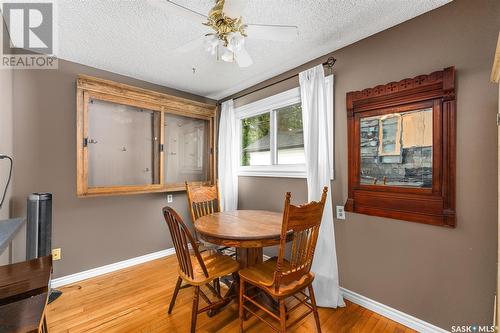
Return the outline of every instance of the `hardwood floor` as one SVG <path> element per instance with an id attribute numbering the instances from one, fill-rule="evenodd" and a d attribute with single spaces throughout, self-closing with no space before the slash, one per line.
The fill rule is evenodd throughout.
<path id="1" fill-rule="evenodd" d="M 48 307 L 48 324 L 50 333 L 64 332 L 188 332 L 190 325 L 193 288 L 181 289 L 174 309 L 171 315 L 167 315 L 167 309 L 177 278 L 177 262 L 175 256 L 170 256 L 60 288 L 64 294 Z M 320 308 L 319 313 L 323 332 L 416 332 L 412 330 L 350 302 L 346 302 L 347 307 L 336 309 Z M 199 332 L 239 332 L 238 313 L 236 305 L 233 303 L 211 319 L 205 314 L 199 315 L 197 327 Z M 255 332 L 262 333 L 271 331 L 267 325 L 251 317 L 245 324 L 245 332 Z M 315 332 L 314 319 L 311 314 L 289 332 Z M 297 310 L 294 315 L 299 316 L 302 310 Z"/>

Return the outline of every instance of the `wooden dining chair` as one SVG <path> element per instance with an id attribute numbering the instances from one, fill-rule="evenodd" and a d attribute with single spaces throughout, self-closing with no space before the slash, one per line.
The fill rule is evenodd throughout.
<path id="1" fill-rule="evenodd" d="M 198 219 L 206 215 L 220 212 L 220 195 L 217 183 L 210 186 L 197 186 L 191 185 L 186 181 L 185 183 L 189 207 L 193 223 Z M 198 236 L 194 229 L 196 239 L 202 250 L 211 249 L 217 249 L 220 253 L 231 248 L 228 247 L 220 247 L 215 245 L 202 243 Z M 236 253 L 233 249 L 231 252 Z"/>
<path id="2" fill-rule="evenodd" d="M 191 322 L 191 332 L 195 332 L 196 326 L 197 315 L 201 313 L 221 307 L 229 302 L 230 298 L 222 296 L 220 287 L 219 278 L 223 277 L 236 272 L 239 268 L 239 264 L 229 256 L 225 256 L 215 251 L 210 251 L 200 252 L 196 241 L 187 227 L 175 210 L 166 206 L 163 210 L 163 214 L 171 235 L 179 265 L 179 275 L 169 307 L 168 314 L 171 314 L 174 307 L 177 295 L 181 288 L 182 280 L 189 286 L 194 287 L 194 292 Z M 201 290 L 200 286 L 206 286 L 211 293 L 217 298 L 217 302 L 212 302 L 206 294 Z M 199 299 L 200 295 L 208 305 L 199 310 Z"/>
<path id="3" fill-rule="evenodd" d="M 286 332 L 286 319 L 289 313 L 304 305 L 309 309 L 293 321 L 288 327 L 291 327 L 313 312 L 317 330 L 321 332 L 320 323 L 312 283 L 314 279 L 314 274 L 310 272 L 327 194 L 328 188 L 324 187 L 320 202 L 311 202 L 307 204 L 296 206 L 290 204 L 291 195 L 289 191 L 286 195 L 278 256 L 261 263 L 239 271 L 240 281 L 239 302 L 240 332 L 243 332 L 243 324 L 247 311 L 266 323 L 274 330 L 280 332 Z M 256 297 L 246 294 L 248 289 L 245 284 L 249 284 L 265 292 L 277 301 L 279 305 L 279 316 L 258 302 Z M 262 310 L 280 323 L 279 328 L 255 312 L 255 307 Z M 292 237 L 291 251 L 289 260 L 285 259 L 285 249 L 286 241 Z M 287 310 L 284 300 L 292 298 L 298 302 Z M 249 307 L 246 303 L 253 304 L 253 308 Z M 309 290 L 308 294 L 304 293 L 305 289 Z"/>

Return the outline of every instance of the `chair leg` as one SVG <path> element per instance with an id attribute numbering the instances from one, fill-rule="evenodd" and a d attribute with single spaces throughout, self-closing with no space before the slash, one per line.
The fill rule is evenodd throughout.
<path id="1" fill-rule="evenodd" d="M 41 332 L 46 333 L 48 333 L 48 330 L 46 317 L 44 314 L 43 319 L 42 328 Z"/>
<path id="2" fill-rule="evenodd" d="M 279 303 L 280 321 L 280 331 L 281 333 L 285 333 L 286 331 L 286 314 L 285 299 L 279 299 Z"/>
<path id="3" fill-rule="evenodd" d="M 310 298 L 312 307 L 313 307 L 313 312 L 316 324 L 317 332 L 320 333 L 321 333 L 321 329 L 318 311 L 315 299 L 314 291 L 312 285 L 309 285 L 308 288 Z"/>
<path id="4" fill-rule="evenodd" d="M 220 290 L 221 292 L 220 285 L 220 279 L 218 278 L 214 280 L 214 285 L 215 289 L 219 294 L 220 296 Z"/>
<path id="5" fill-rule="evenodd" d="M 182 282 L 182 280 L 179 276 L 178 278 L 174 292 L 172 296 L 172 298 L 169 306 L 168 313 L 168 314 L 172 314 L 171 313 L 174 307 L 176 299 L 177 296 Z"/>
<path id="6" fill-rule="evenodd" d="M 245 284 L 244 280 L 240 279 L 239 284 L 240 284 L 239 289 L 239 313 L 240 329 L 240 333 L 243 333 L 243 323 L 245 318 L 244 317 L 244 309 L 243 305 L 244 299 L 243 299 Z"/>
<path id="7" fill-rule="evenodd" d="M 195 333 L 196 329 L 196 324 L 198 311 L 199 297 L 200 287 L 198 286 L 197 285 L 194 289 L 193 305 L 192 310 L 191 329 L 191 333 Z"/>

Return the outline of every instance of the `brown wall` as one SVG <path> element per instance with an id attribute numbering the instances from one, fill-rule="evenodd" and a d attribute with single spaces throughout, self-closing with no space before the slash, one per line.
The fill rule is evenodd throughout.
<path id="1" fill-rule="evenodd" d="M 500 24 L 500 0 L 457 0 L 452 3 L 342 49 L 333 53 L 337 61 L 335 68 L 335 159 L 336 180 L 332 182 L 334 205 L 343 205 L 347 197 L 347 152 L 345 95 L 348 91 L 357 90 L 430 72 L 454 65 L 457 71 L 457 134 L 457 206 L 458 224 L 456 230 L 357 214 L 348 214 L 345 221 L 335 220 L 337 251 L 341 286 L 448 330 L 454 325 L 491 324 L 496 283 L 497 207 L 497 127 L 495 122 L 498 100 L 498 88 L 488 81 Z M 255 208 L 282 209 L 284 191 L 292 191 L 298 201 L 306 200 L 305 180 L 240 177 L 240 208 Z M 290 80 L 279 86 L 238 101 L 239 105 L 267 96 L 297 85 L 297 80 Z M 323 58 L 300 67 L 304 70 L 326 59 Z M 260 85 L 281 79 L 277 77 Z"/>
<path id="2" fill-rule="evenodd" d="M 161 208 L 167 205 L 165 194 L 153 194 L 107 197 L 86 198 L 80 199 L 76 197 L 76 116 L 76 78 L 78 74 L 86 74 L 157 91 L 175 94 L 206 101 L 205 99 L 81 65 L 60 60 L 58 70 L 44 70 L 14 71 L 14 152 L 16 160 L 15 185 L 13 190 L 14 216 L 25 216 L 25 202 L 27 194 L 37 191 L 47 191 L 53 193 L 53 248 L 62 247 L 62 260 L 55 263 L 54 272 L 55 278 L 172 247 L 170 238 L 161 213 Z M 175 193 L 173 206 L 184 218 L 188 219 L 186 199 L 184 193 Z"/>

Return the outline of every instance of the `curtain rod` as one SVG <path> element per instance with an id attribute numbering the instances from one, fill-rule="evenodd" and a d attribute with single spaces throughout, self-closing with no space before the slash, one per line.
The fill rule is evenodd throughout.
<path id="1" fill-rule="evenodd" d="M 241 98 L 256 92 L 270 87 L 277 84 L 281 83 L 295 77 L 299 75 L 298 73 L 289 76 L 280 80 L 269 84 L 264 86 L 244 93 L 240 95 L 239 96 L 238 94 L 231 99 L 235 100 Z M 331 69 L 334 65 L 336 63 L 336 59 L 333 57 L 329 57 L 326 62 L 323 62 L 322 65 L 327 67 Z"/>

